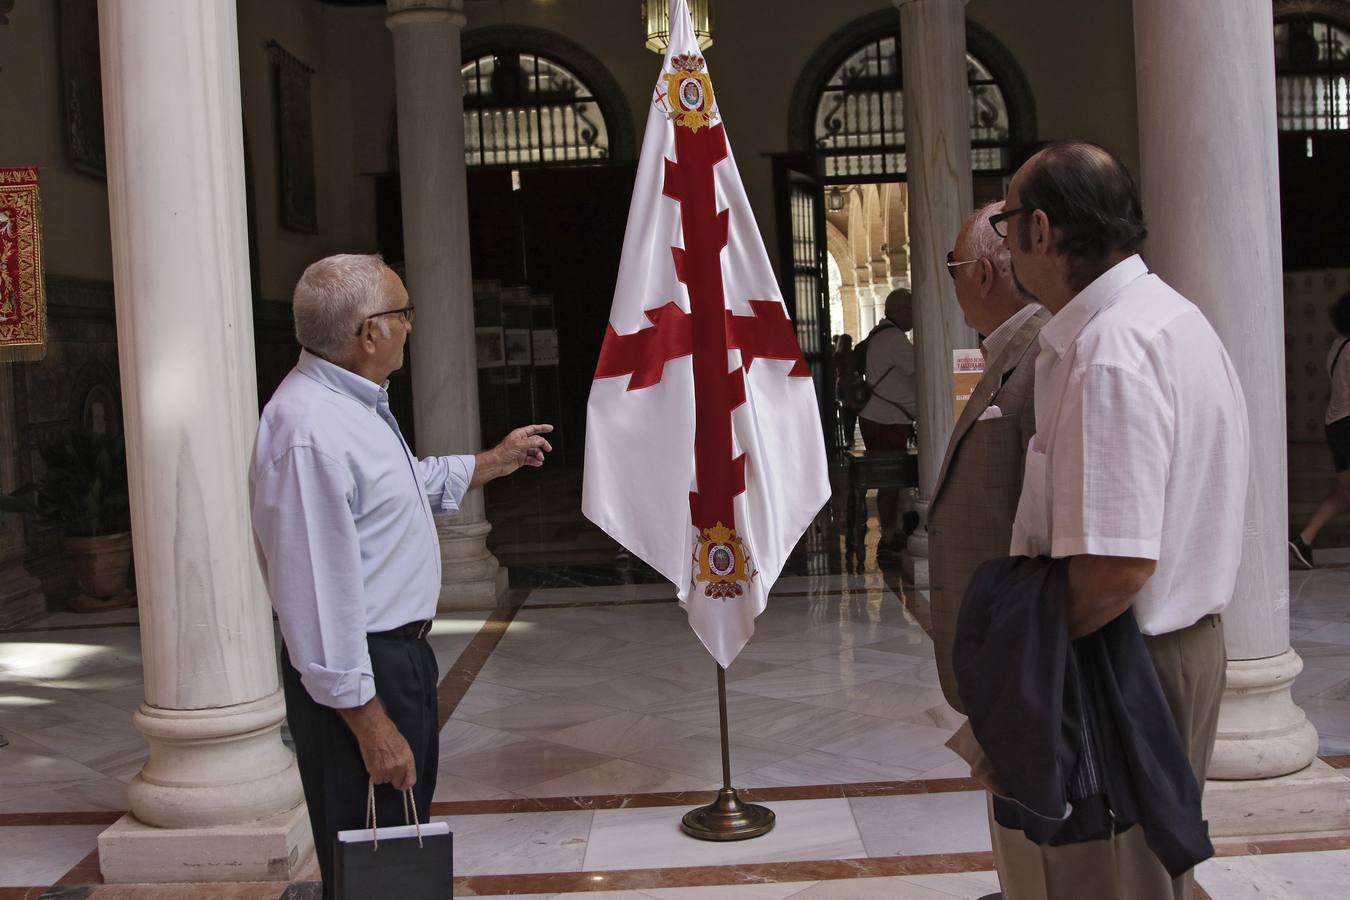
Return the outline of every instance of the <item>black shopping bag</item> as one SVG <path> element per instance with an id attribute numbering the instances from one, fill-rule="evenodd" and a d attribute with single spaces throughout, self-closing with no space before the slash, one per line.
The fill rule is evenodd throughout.
<path id="1" fill-rule="evenodd" d="M 335 843 L 335 893 L 337 900 L 371 900 L 388 897 L 403 900 L 445 900 L 452 897 L 452 835 L 446 822 L 419 824 L 410 791 L 404 793 L 405 820 L 411 805 L 412 825 L 378 828 L 374 814 L 374 792 L 372 783 L 369 793 L 367 817 L 368 829 L 339 831 Z"/>

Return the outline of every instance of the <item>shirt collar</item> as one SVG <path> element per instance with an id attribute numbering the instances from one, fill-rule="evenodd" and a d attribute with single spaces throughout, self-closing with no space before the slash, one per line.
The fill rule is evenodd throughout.
<path id="1" fill-rule="evenodd" d="M 1025 322 L 1031 318 L 1040 307 L 1034 302 L 1025 305 L 990 333 L 981 344 L 987 364 L 998 356 Z"/>
<path id="2" fill-rule="evenodd" d="M 341 367 L 302 348 L 296 368 L 299 372 L 335 392 L 355 400 L 373 411 L 377 409 L 381 402 L 386 402 L 388 381 L 382 385 L 378 385 L 362 376 Z"/>
<path id="3" fill-rule="evenodd" d="M 1092 318 L 1110 306 L 1123 288 L 1148 273 L 1147 267 L 1139 255 L 1135 254 L 1123 260 L 1102 274 L 1071 299 L 1069 303 L 1053 316 L 1040 332 L 1041 343 L 1061 356 Z"/>

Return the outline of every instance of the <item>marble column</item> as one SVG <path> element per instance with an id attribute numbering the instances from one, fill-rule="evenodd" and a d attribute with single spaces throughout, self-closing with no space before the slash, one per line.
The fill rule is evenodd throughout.
<path id="1" fill-rule="evenodd" d="M 885 294 L 889 293 L 890 288 L 891 262 L 889 253 L 878 250 L 878 254 L 871 259 L 871 272 L 873 283 L 879 286 L 883 294 L 881 299 L 884 306 Z"/>
<path id="2" fill-rule="evenodd" d="M 966 59 L 964 0 L 894 0 L 899 10 L 903 80 L 911 289 L 913 296 L 918 401 L 919 497 L 917 508 L 923 526 L 912 535 L 908 547 L 915 560 L 914 580 L 918 587 L 927 586 L 927 506 L 955 420 L 952 395 L 952 350 L 979 346 L 976 335 L 965 325 L 945 265 L 945 257 L 972 205 L 971 134 Z"/>
<path id="3" fill-rule="evenodd" d="M 866 332 L 862 330 L 861 325 L 862 320 L 858 287 L 853 284 L 842 284 L 840 288 L 840 297 L 844 312 L 844 332 L 852 336 L 855 345 L 866 336 Z"/>
<path id="4" fill-rule="evenodd" d="M 132 718 L 149 745 L 149 760 L 128 786 L 130 812 L 99 836 L 100 868 L 108 882 L 270 881 L 294 878 L 313 852 L 295 759 L 279 737 L 285 710 L 279 683 L 271 611 L 254 556 L 247 504 L 247 474 L 257 415 L 245 206 L 237 26 L 234 4 L 215 0 L 100 0 L 99 19 L 116 313 L 146 700 Z"/>
<path id="5" fill-rule="evenodd" d="M 1272 20 L 1267 0 L 1233 0 L 1219 17 L 1197 4 L 1178 4 L 1169 0 L 1134 0 L 1135 36 L 1143 207 L 1151 231 L 1146 252 L 1151 267 L 1203 310 L 1228 348 L 1245 390 L 1251 432 L 1251 469 L 1245 517 L 1245 546 L 1233 602 L 1223 614 L 1229 663 L 1210 778 L 1205 800 L 1213 831 L 1219 834 L 1331 829 L 1350 826 L 1350 783 L 1315 759 L 1319 736 L 1289 692 L 1302 665 L 1289 640 L 1289 584 L 1286 542 L 1287 489 L 1281 245 Z"/>
<path id="6" fill-rule="evenodd" d="M 854 270 L 855 284 L 855 295 L 859 313 L 859 333 L 856 340 L 860 341 L 866 338 L 875 325 L 880 321 L 881 315 L 877 313 L 875 294 L 871 279 L 871 266 L 856 266 Z"/>
<path id="7" fill-rule="evenodd" d="M 0 631 L 21 625 L 42 615 L 45 610 L 44 596 L 40 590 L 40 581 L 25 569 L 23 561 L 25 550 L 23 518 L 18 515 L 2 515 L 0 519 Z M 12 365 L 0 364 L 0 491 L 7 493 L 18 487 L 17 468 L 17 435 L 15 415 L 13 369 Z"/>
<path id="8" fill-rule="evenodd" d="M 910 264 L 909 223 L 907 215 L 896 215 L 892 213 L 893 219 L 889 237 L 890 259 L 891 264 L 890 275 L 892 286 L 910 286 Z M 908 210 L 908 196 L 907 185 L 902 183 L 896 186 L 901 195 L 902 209 Z"/>
<path id="9" fill-rule="evenodd" d="M 394 45 L 403 226 L 408 288 L 419 309 L 410 341 L 416 448 L 420 455 L 471 453 L 481 450 L 465 162 L 460 37 L 465 20 L 462 0 L 386 0 Z M 440 604 L 441 610 L 491 608 L 506 589 L 506 573 L 484 543 L 491 527 L 486 520 L 481 489 L 468 492 L 457 515 L 437 517 L 443 570 Z"/>

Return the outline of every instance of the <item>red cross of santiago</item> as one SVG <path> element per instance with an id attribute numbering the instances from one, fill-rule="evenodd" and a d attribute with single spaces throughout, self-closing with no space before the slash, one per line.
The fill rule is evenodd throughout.
<path id="1" fill-rule="evenodd" d="M 747 300 L 753 315 L 739 317 L 726 308 L 721 269 L 721 252 L 728 242 L 729 211 L 716 209 L 714 167 L 727 157 L 725 131 L 721 123 L 696 131 L 675 125 L 676 162 L 665 160 L 664 195 L 679 202 L 685 248 L 672 247 L 676 275 L 688 290 L 691 312 L 686 313 L 673 301 L 645 312 L 653 326 L 620 336 L 609 324 L 598 360 L 595 379 L 629 375 L 629 392 L 658 384 L 667 361 L 692 354 L 696 412 L 695 459 L 696 489 L 689 494 L 692 523 L 699 531 L 720 524 L 735 528 L 734 497 L 745 491 L 745 455 L 733 456 L 732 411 L 745 402 L 744 374 L 756 358 L 794 361 L 789 377 L 809 377 L 810 373 L 800 351 L 792 323 L 778 300 Z M 727 372 L 728 349 L 740 350 L 741 365 Z"/>

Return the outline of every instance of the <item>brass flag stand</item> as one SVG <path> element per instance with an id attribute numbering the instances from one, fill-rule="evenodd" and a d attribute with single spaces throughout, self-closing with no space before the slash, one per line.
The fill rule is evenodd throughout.
<path id="1" fill-rule="evenodd" d="M 766 807 L 741 801 L 731 783 L 729 741 L 725 676 L 725 669 L 718 663 L 717 668 L 723 783 L 716 798 L 711 804 L 692 810 L 684 815 L 681 828 L 685 833 L 697 839 L 713 841 L 732 841 L 758 837 L 772 830 L 776 821 L 775 813 Z"/>

